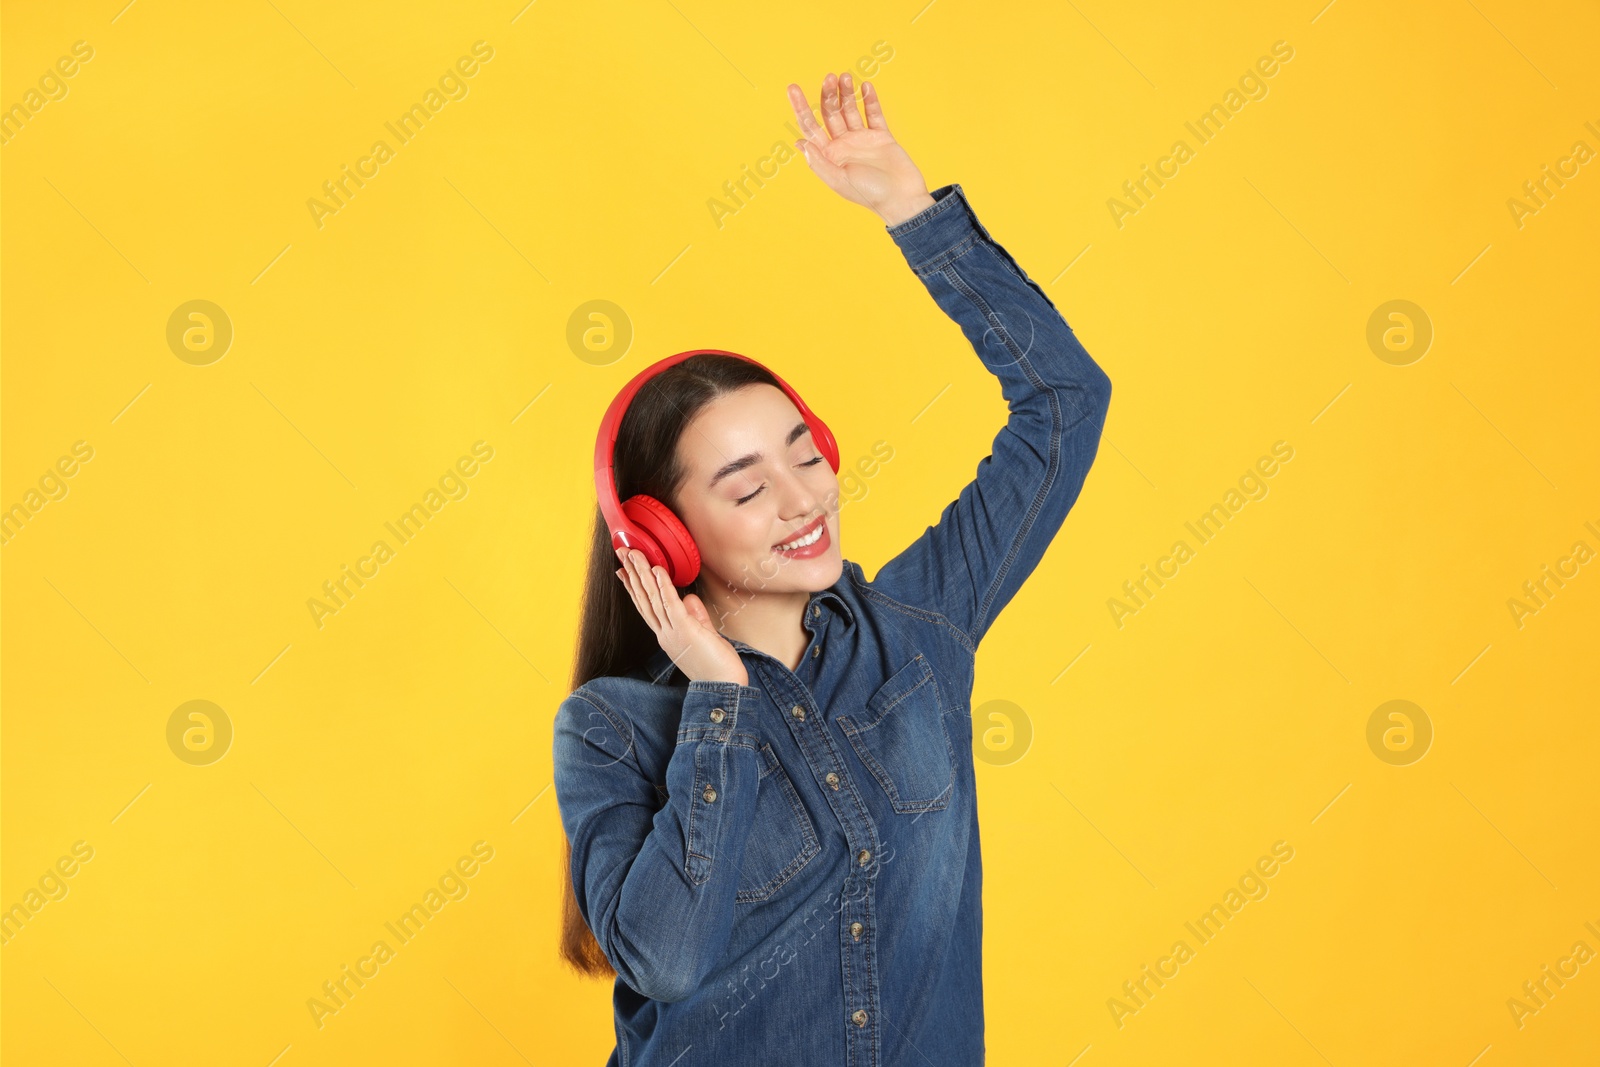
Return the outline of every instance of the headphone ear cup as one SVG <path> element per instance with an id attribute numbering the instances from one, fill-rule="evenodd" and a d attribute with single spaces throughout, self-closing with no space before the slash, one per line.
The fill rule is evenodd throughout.
<path id="1" fill-rule="evenodd" d="M 622 510 L 625 517 L 647 536 L 652 544 L 640 547 L 647 557 L 651 555 L 650 547 L 656 548 L 664 560 L 660 565 L 665 566 L 675 587 L 684 587 L 693 582 L 699 573 L 701 560 L 697 545 L 681 521 L 667 506 L 651 496 L 638 493 L 622 503 Z"/>

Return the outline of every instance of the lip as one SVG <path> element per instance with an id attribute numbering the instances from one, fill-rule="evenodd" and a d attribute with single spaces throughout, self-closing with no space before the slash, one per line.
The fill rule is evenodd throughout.
<path id="1" fill-rule="evenodd" d="M 788 543 L 805 536 L 810 536 L 819 526 L 823 526 L 823 535 L 816 542 L 801 549 L 790 551 L 780 549 L 774 544 L 773 551 L 790 558 L 805 558 L 818 554 L 828 546 L 830 541 L 826 528 L 826 515 L 824 514 L 806 526 L 790 534 L 783 543 Z"/>

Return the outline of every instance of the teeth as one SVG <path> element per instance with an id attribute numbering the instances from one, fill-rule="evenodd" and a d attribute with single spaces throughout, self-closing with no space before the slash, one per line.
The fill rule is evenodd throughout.
<path id="1" fill-rule="evenodd" d="M 808 546 L 816 542 L 822 534 L 824 526 L 820 525 L 809 535 L 794 541 L 777 546 L 779 550 L 794 550 Z"/>

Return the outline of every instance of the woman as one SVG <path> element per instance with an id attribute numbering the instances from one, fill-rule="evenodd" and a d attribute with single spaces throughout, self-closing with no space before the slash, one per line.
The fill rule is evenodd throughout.
<path id="1" fill-rule="evenodd" d="M 1047 297 L 979 223 L 958 183 L 929 192 L 918 169 L 890 133 L 872 83 L 863 86 L 864 120 L 849 75 L 823 80 L 819 128 L 798 86 L 788 86 L 811 170 L 840 195 L 877 213 L 914 272 L 998 379 L 1011 413 L 973 479 L 920 537 L 870 579 L 840 552 L 837 477 L 800 410 L 764 367 L 727 355 L 694 355 L 648 379 L 628 404 L 614 448 L 617 492 L 651 494 L 677 514 L 700 551 L 699 574 L 681 596 L 668 570 L 614 545 L 605 521 L 596 517 L 574 686 L 555 718 L 554 777 L 568 852 L 563 956 L 583 973 L 612 975 L 617 1046 L 608 1064 L 639 1067 L 745 1064 L 973 1065 L 984 1061 L 981 955 L 981 874 L 970 712 L 975 649 L 1039 561 L 1076 499 L 1097 452 L 1111 385 Z"/>

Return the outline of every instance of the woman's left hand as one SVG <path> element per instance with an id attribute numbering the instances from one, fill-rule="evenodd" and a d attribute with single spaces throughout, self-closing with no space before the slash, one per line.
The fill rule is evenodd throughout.
<path id="1" fill-rule="evenodd" d="M 918 168 L 888 130 L 874 84 L 864 83 L 862 96 L 866 119 L 858 112 L 852 76 L 847 72 L 842 77 L 829 73 L 822 82 L 821 111 L 826 129 L 818 125 L 798 84 L 789 84 L 788 95 L 806 139 L 796 142 L 813 170 L 828 186 L 848 200 L 871 209 L 892 226 L 915 215 L 934 203 Z"/>

